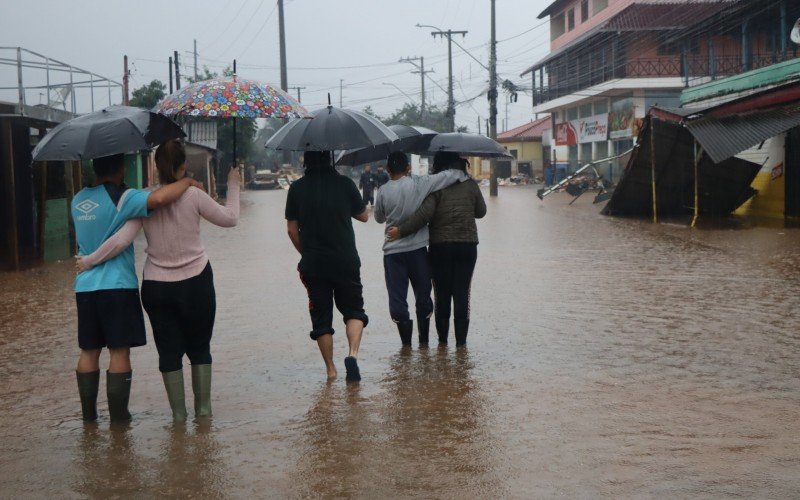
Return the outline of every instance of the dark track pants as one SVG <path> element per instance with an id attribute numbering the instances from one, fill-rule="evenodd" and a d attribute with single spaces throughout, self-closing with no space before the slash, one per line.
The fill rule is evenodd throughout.
<path id="1" fill-rule="evenodd" d="M 446 338 L 448 334 L 452 304 L 457 333 L 461 324 L 468 328 L 470 313 L 470 293 L 472 277 L 477 259 L 477 244 L 469 243 L 445 243 L 430 245 L 430 253 L 435 301 L 435 322 L 439 338 Z"/>
<path id="2" fill-rule="evenodd" d="M 212 269 L 209 263 L 200 275 L 182 281 L 172 282 L 144 280 L 142 286 L 142 302 L 150 320 L 156 345 L 159 355 L 159 371 L 164 372 L 181 370 L 183 356 L 187 355 L 192 365 L 208 364 L 212 362 L 210 344 L 215 318 L 216 303 Z"/>
<path id="3" fill-rule="evenodd" d="M 433 303 L 431 297 L 431 275 L 430 262 L 427 250 L 425 247 L 413 251 L 397 253 L 384 256 L 385 277 L 389 299 L 389 307 L 392 320 L 397 322 L 410 320 L 407 301 L 408 287 L 410 281 L 415 297 L 417 318 L 429 318 L 433 310 Z"/>

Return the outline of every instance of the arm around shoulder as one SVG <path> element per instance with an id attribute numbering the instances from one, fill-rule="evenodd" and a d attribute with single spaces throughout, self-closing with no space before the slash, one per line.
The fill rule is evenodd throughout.
<path id="1" fill-rule="evenodd" d="M 202 190 L 202 184 L 190 178 L 184 178 L 170 184 L 161 187 L 150 194 L 147 200 L 147 209 L 153 210 L 170 204 L 178 200 L 188 188 L 193 186 Z"/>
<path id="2" fill-rule="evenodd" d="M 437 199 L 435 194 L 430 194 L 423 202 L 416 212 L 398 227 L 401 238 L 414 233 L 426 225 L 433 218 L 437 205 Z"/>
<path id="3" fill-rule="evenodd" d="M 113 235 L 108 238 L 99 248 L 89 255 L 79 257 L 85 270 L 114 258 L 131 245 L 142 226 L 142 220 L 139 218 L 129 220 Z"/>

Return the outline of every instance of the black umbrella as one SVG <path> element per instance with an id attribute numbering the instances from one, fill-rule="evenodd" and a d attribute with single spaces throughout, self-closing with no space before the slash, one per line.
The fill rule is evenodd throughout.
<path id="1" fill-rule="evenodd" d="M 431 141 L 427 149 L 427 153 L 448 152 L 457 153 L 462 156 L 489 157 L 513 157 L 502 145 L 490 138 L 482 135 L 463 133 L 443 133 L 435 136 Z"/>
<path id="2" fill-rule="evenodd" d="M 329 151 L 353 149 L 390 143 L 398 139 L 398 135 L 373 117 L 358 111 L 336 108 L 330 106 L 311 112 L 312 120 L 300 119 L 291 121 L 278 130 L 267 142 L 265 147 L 278 150 L 303 151 Z"/>
<path id="3" fill-rule="evenodd" d="M 80 116 L 60 124 L 51 130 L 35 148 L 32 153 L 34 161 L 57 160 L 83 160 L 129 152 L 149 149 L 167 140 L 186 137 L 180 126 L 166 116 L 135 107 L 121 106 L 112 106 L 105 109 Z"/>
<path id="4" fill-rule="evenodd" d="M 387 127 L 398 135 L 399 139 L 393 142 L 370 147 L 350 150 L 342 152 L 336 163 L 339 165 L 346 165 L 353 166 L 371 162 L 385 160 L 391 152 L 398 151 L 414 151 L 427 149 L 429 142 L 439 132 L 420 126 L 392 125 Z"/>

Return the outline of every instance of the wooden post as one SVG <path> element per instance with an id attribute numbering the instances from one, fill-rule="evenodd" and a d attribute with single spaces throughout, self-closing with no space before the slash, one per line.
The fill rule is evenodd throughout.
<path id="1" fill-rule="evenodd" d="M 656 171 L 655 141 L 655 119 L 651 114 L 650 119 L 650 126 L 651 168 L 652 201 L 653 222 L 658 224 L 657 207 Z"/>
<path id="2" fill-rule="evenodd" d="M 6 120 L 2 120 L 2 127 L 0 127 L 0 140 L 5 141 L 6 158 L 4 159 L 7 167 L 6 187 L 9 196 L 8 200 L 10 211 L 9 229 L 10 230 L 7 243 L 13 269 L 18 270 L 19 266 L 18 226 L 16 200 L 15 175 L 15 166 L 13 150 L 13 144 L 12 129 L 10 121 Z"/>
<path id="3" fill-rule="evenodd" d="M 40 196 L 38 210 L 38 238 L 39 244 L 38 259 L 40 263 L 44 261 L 45 249 L 45 237 L 46 215 L 47 185 L 47 171 L 48 165 L 46 161 L 38 163 L 40 178 L 39 188 L 40 190 Z"/>
<path id="4" fill-rule="evenodd" d="M 699 162 L 702 154 L 702 150 L 698 150 L 698 144 L 696 138 L 693 142 L 694 156 L 694 213 L 691 225 L 692 229 L 695 227 L 699 216 Z"/>

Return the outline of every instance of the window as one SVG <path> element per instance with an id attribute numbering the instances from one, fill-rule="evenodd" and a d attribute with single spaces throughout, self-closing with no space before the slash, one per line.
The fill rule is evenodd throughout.
<path id="1" fill-rule="evenodd" d="M 657 55 L 661 56 L 676 55 L 681 53 L 680 45 L 674 40 L 674 34 L 667 32 L 663 32 L 656 35 L 657 45 Z"/>
<path id="2" fill-rule="evenodd" d="M 579 160 L 581 164 L 585 164 L 590 162 L 593 160 L 592 155 L 592 143 L 584 143 L 580 145 L 580 160 Z"/>
<path id="3" fill-rule="evenodd" d="M 581 105 L 579 108 L 579 117 L 582 118 L 587 118 L 592 116 L 592 105 L 590 102 L 589 104 Z"/>
<path id="4" fill-rule="evenodd" d="M 581 3 L 581 22 L 585 22 L 588 20 L 589 16 L 589 0 L 582 0 Z"/>
<path id="5" fill-rule="evenodd" d="M 600 12 L 605 9 L 608 5 L 608 0 L 594 0 L 593 3 L 593 12 L 592 14 L 594 15 Z"/>
<path id="6" fill-rule="evenodd" d="M 515 160 L 516 159 L 518 158 L 518 150 L 514 149 L 510 149 L 509 152 Z"/>
<path id="7" fill-rule="evenodd" d="M 604 114 L 608 112 L 608 106 L 607 102 L 604 98 L 603 100 L 597 101 L 594 104 L 594 114 L 597 115 Z"/>
<path id="8" fill-rule="evenodd" d="M 568 12 L 567 19 L 567 29 L 568 31 L 572 31 L 574 29 L 575 25 L 575 10 L 571 8 Z"/>
<path id="9" fill-rule="evenodd" d="M 556 39 L 565 33 L 565 17 L 563 13 L 559 14 L 559 15 L 551 17 L 551 24 L 550 28 L 551 36 L 551 41 Z"/>
<path id="10" fill-rule="evenodd" d="M 578 119 L 578 107 L 574 107 L 567 110 L 567 120 L 574 120 Z"/>

